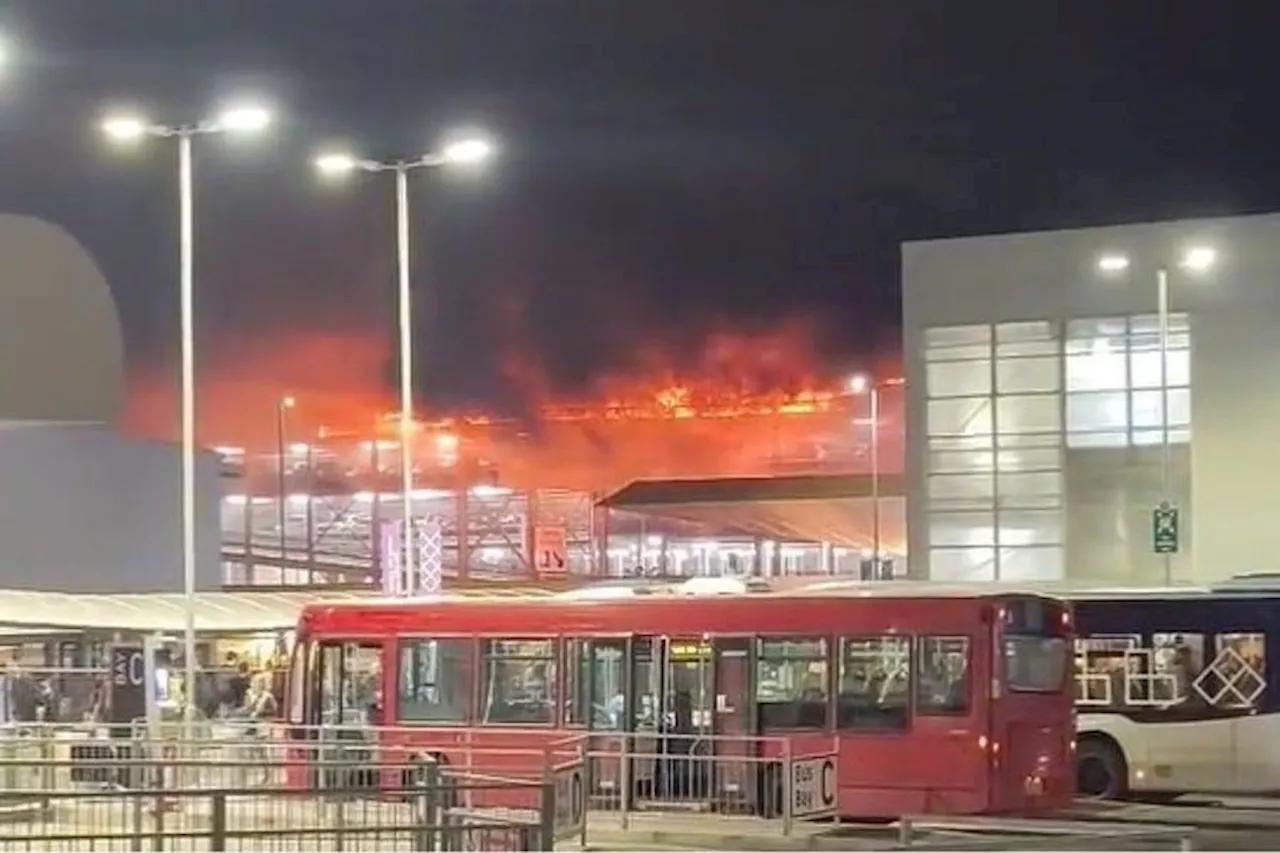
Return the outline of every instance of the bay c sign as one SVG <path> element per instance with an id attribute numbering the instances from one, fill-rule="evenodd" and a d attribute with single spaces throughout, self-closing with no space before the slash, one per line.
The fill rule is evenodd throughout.
<path id="1" fill-rule="evenodd" d="M 791 816 L 795 818 L 814 818 L 830 816 L 836 812 L 838 804 L 838 778 L 836 770 L 836 754 L 831 754 L 791 761 Z"/>

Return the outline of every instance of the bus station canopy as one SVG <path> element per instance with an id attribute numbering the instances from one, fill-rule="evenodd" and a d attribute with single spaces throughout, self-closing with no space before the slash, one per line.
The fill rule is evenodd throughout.
<path id="1" fill-rule="evenodd" d="M 126 631 L 132 633 L 174 633 L 183 631 L 186 625 L 187 597 L 181 594 L 81 594 L 17 590 L 0 590 L 0 632 L 11 635 L 24 632 L 71 631 Z M 281 630 L 293 627 L 303 605 L 320 599 L 336 601 L 370 597 L 359 592 L 199 592 L 192 598 L 196 631 L 203 633 L 255 633 Z"/>
<path id="2" fill-rule="evenodd" d="M 600 501 L 602 507 L 702 524 L 725 533 L 779 541 L 825 542 L 848 548 L 870 548 L 874 524 L 871 498 L 876 489 L 869 475 L 860 474 L 672 480 L 637 480 Z M 904 478 L 897 474 L 881 474 L 877 488 L 882 502 L 881 533 L 884 543 L 897 542 L 904 538 L 902 513 L 887 511 L 890 499 L 899 504 L 904 492 Z"/>

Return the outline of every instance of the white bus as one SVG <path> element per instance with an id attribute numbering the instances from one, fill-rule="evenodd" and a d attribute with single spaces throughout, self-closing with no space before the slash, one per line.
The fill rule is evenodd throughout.
<path id="1" fill-rule="evenodd" d="M 1280 792 L 1280 644 L 1280 576 L 1246 576 L 1214 588 L 1072 592 L 1077 633 L 1077 784 L 1080 795 L 1097 798 L 1170 798 L 1189 792 L 1256 794 Z"/>

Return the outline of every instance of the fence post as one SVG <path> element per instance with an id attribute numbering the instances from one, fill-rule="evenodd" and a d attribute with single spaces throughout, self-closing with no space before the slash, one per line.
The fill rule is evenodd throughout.
<path id="1" fill-rule="evenodd" d="M 1179 844 L 1179 850 L 1185 853 L 1189 853 L 1196 850 L 1195 839 L 1193 835 L 1188 834 L 1182 837 Z"/>
<path id="2" fill-rule="evenodd" d="M 551 779 L 543 782 L 541 800 L 539 838 L 539 844 L 536 849 L 540 851 L 553 851 L 555 846 L 556 811 L 557 807 L 555 781 Z"/>
<path id="3" fill-rule="evenodd" d="M 782 759 L 782 771 L 783 777 L 781 786 L 783 799 L 782 808 L 782 832 L 784 836 L 789 836 L 792 830 L 793 812 L 793 773 L 791 747 L 790 739 L 783 740 Z"/>
<path id="4" fill-rule="evenodd" d="M 595 789 L 593 768 L 588 737 L 584 737 L 580 745 L 580 758 L 583 770 L 582 775 L 583 784 L 582 797 L 582 813 L 579 843 L 583 849 L 587 849 L 588 839 L 588 826 L 592 800 Z"/>
<path id="5" fill-rule="evenodd" d="M 418 826 L 414 836 L 414 851 L 433 851 L 437 849 L 435 842 L 439 828 L 439 788 L 440 772 L 438 763 L 429 756 L 422 756 L 419 760 L 418 771 L 415 775 L 415 783 L 419 790 L 417 796 L 419 812 Z"/>
<path id="6" fill-rule="evenodd" d="M 913 825 L 910 817 L 904 816 L 900 818 L 898 825 L 898 842 L 901 847 L 910 847 L 913 840 Z"/>
<path id="7" fill-rule="evenodd" d="M 621 746 L 619 751 L 620 759 L 619 784 L 620 790 L 620 828 L 626 831 L 629 827 L 629 815 L 633 791 L 632 772 L 632 760 L 630 735 L 624 734 L 621 739 Z"/>
<path id="8" fill-rule="evenodd" d="M 132 813 L 132 836 L 130 840 L 130 850 L 134 853 L 140 853 L 143 848 L 144 797 L 142 792 L 136 791 L 131 793 Z"/>
<path id="9" fill-rule="evenodd" d="M 212 792 L 211 797 L 210 851 L 227 851 L 227 846 L 226 829 L 227 831 L 226 795 L 222 792 Z"/>

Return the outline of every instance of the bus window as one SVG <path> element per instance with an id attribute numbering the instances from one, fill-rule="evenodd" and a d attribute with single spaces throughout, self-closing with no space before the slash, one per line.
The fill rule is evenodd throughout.
<path id="1" fill-rule="evenodd" d="M 554 694 L 556 675 L 555 671 L 554 640 L 499 639 L 483 641 L 483 700 L 481 722 L 486 724 L 549 725 L 555 722 Z"/>
<path id="2" fill-rule="evenodd" d="M 882 636 L 878 637 L 842 637 L 839 673 L 839 693 L 837 699 L 837 726 L 842 729 L 904 729 L 908 726 L 910 707 L 911 666 L 910 641 L 901 636 Z"/>
<path id="3" fill-rule="evenodd" d="M 1171 633 L 1152 634 L 1152 681 L 1149 693 L 1155 703 L 1164 706 L 1182 703 L 1187 701 L 1204 667 L 1204 636 L 1199 634 Z"/>
<path id="4" fill-rule="evenodd" d="M 621 641 L 592 642 L 591 653 L 590 703 L 591 709 L 590 728 L 600 731 L 619 731 L 623 728 L 625 709 L 625 642 Z"/>
<path id="5" fill-rule="evenodd" d="M 1063 688 L 1068 664 L 1068 641 L 1061 637 L 1026 635 L 1007 635 L 1004 640 L 1005 677 L 1008 688 L 1015 692 L 1054 692 Z"/>
<path id="6" fill-rule="evenodd" d="M 918 660 L 916 690 L 917 714 L 933 716 L 940 715 L 967 715 L 971 707 L 971 683 L 969 670 L 970 642 L 968 637 L 922 637 L 919 641 L 920 652 Z"/>
<path id="7" fill-rule="evenodd" d="M 335 725 L 377 725 L 381 723 L 381 645 L 323 643 L 320 648 L 317 685 L 319 690 L 317 707 L 320 723 Z"/>
<path id="8" fill-rule="evenodd" d="M 1207 696 L 1210 704 L 1226 708 L 1251 708 L 1266 687 L 1265 635 L 1257 632 L 1220 633 L 1215 639 L 1216 658 L 1205 670 L 1205 677 L 1196 683 Z"/>
<path id="9" fill-rule="evenodd" d="M 574 639 L 565 639 L 563 646 L 565 680 L 563 701 L 563 721 L 566 726 L 584 726 L 589 722 L 591 701 L 589 680 L 590 676 L 590 644 L 588 640 Z"/>
<path id="10" fill-rule="evenodd" d="M 764 729 L 825 728 L 827 724 L 828 698 L 828 641 L 824 638 L 757 639 L 757 693 L 756 698 L 759 725 Z"/>
<path id="11" fill-rule="evenodd" d="M 431 639 L 407 638 L 401 642 L 399 653 L 398 714 L 400 721 L 411 723 L 463 723 L 468 719 L 473 643 L 466 639 Z"/>
<path id="12" fill-rule="evenodd" d="M 302 724 L 305 720 L 305 695 L 306 675 L 309 667 L 313 665 L 310 659 L 311 643 L 296 643 L 292 651 L 289 673 L 288 702 L 286 720 L 291 723 Z"/>

